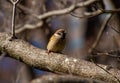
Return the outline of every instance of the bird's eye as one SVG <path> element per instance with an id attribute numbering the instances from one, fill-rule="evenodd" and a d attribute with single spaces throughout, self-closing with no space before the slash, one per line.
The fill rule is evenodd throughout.
<path id="1" fill-rule="evenodd" d="M 60 32 L 56 34 L 61 35 L 63 34 Z"/>

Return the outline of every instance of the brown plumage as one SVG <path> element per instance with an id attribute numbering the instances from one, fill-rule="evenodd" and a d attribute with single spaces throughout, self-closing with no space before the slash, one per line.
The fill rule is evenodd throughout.
<path id="1" fill-rule="evenodd" d="M 51 37 L 48 43 L 47 47 L 48 53 L 51 52 L 60 52 L 64 49 L 66 41 L 66 37 L 65 39 L 66 35 L 65 30 L 63 29 L 58 29 Z"/>

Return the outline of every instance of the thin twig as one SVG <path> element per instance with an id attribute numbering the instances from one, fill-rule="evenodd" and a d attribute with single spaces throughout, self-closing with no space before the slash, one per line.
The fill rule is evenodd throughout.
<path id="1" fill-rule="evenodd" d="M 113 14 L 109 14 L 109 16 L 108 14 L 104 21 L 99 32 L 95 41 L 92 46 L 89 50 L 88 52 L 91 54 L 98 44 L 99 43 L 103 33 L 105 29 L 107 24 L 111 18 Z"/>
<path id="2" fill-rule="evenodd" d="M 26 13 L 28 13 L 35 18 L 40 20 L 41 22 L 42 23 L 38 22 L 37 24 L 39 23 L 40 26 L 39 27 L 41 27 L 43 23 L 42 20 L 47 18 L 50 17 L 58 15 L 66 14 L 70 13 L 70 12 L 75 10 L 76 8 L 80 7 L 84 7 L 89 5 L 93 3 L 99 1 L 97 0 L 90 0 L 88 1 L 87 1 L 80 3 L 73 4 L 67 8 L 62 9 L 60 10 L 56 10 L 52 11 L 39 15 L 34 14 L 34 12 L 28 8 L 23 6 L 19 4 L 18 7 L 23 10 L 26 11 L 28 12 Z M 26 29 L 31 29 L 38 28 L 35 26 L 38 26 L 36 24 L 32 25 L 34 24 L 25 24 L 25 25 L 19 28 L 20 29 L 15 28 L 18 29 L 14 31 L 17 33 L 19 33 Z"/>
<path id="3" fill-rule="evenodd" d="M 43 21 L 40 21 L 34 24 L 26 24 L 21 27 L 23 28 L 19 28 L 15 30 L 15 33 L 19 33 L 27 29 L 34 29 L 38 27 L 41 27 L 43 25 Z M 19 26 L 18 25 L 18 27 L 19 27 Z"/>
<path id="4" fill-rule="evenodd" d="M 113 13 L 120 12 L 120 8 L 116 9 L 110 10 L 103 10 L 104 13 Z"/>
<path id="5" fill-rule="evenodd" d="M 114 31 L 120 34 L 120 30 L 116 30 L 115 28 L 111 27 Z"/>
<path id="6" fill-rule="evenodd" d="M 73 16 L 79 18 L 88 18 L 99 15 L 105 13 L 115 13 L 120 11 L 120 9 L 109 10 L 99 9 L 93 12 L 84 12 L 83 15 L 79 16 L 75 15 L 72 11 L 76 10 L 75 9 L 87 6 L 97 1 L 98 0 L 90 0 L 88 1 L 87 1 L 79 3 L 73 4 L 67 8 L 64 9 L 51 11 L 43 14 L 39 15 L 34 14 L 34 12 L 28 8 L 23 6 L 19 4 L 18 6 L 19 8 L 24 10 L 32 16 L 39 20 L 41 20 L 45 19 L 49 17 L 56 16 L 56 15 L 69 14 L 69 13 Z M 33 24 L 27 24 L 16 30 L 17 33 L 19 33 L 24 30 L 27 29 L 32 29 L 37 28 L 36 25 L 37 26 L 36 24 L 32 25 Z M 34 26 L 36 27 L 28 28 L 30 27 L 29 26 Z M 41 24 L 39 27 L 40 27 L 43 25 Z M 26 26 L 29 25 L 28 27 L 24 27 L 25 26 Z"/>
<path id="7" fill-rule="evenodd" d="M 71 12 L 75 10 L 75 9 L 79 7 L 79 8 L 88 6 L 89 5 L 93 3 L 99 1 L 97 0 L 86 0 L 88 1 L 77 3 L 78 4 L 73 4 L 69 7 L 61 10 L 56 10 L 46 13 L 42 15 L 39 15 L 38 17 L 39 19 L 43 19 L 47 17 L 58 15 L 66 14 Z"/>
<path id="8" fill-rule="evenodd" d="M 97 0 L 90 0 L 88 1 L 82 2 L 73 4 L 67 8 L 62 9 L 58 10 L 54 10 L 43 14 L 39 15 L 34 14 L 34 12 L 28 8 L 23 6 L 19 4 L 18 6 L 19 8 L 24 10 L 28 12 L 26 13 L 31 13 L 29 14 L 37 19 L 41 20 L 49 17 L 58 15 L 67 14 L 75 10 L 76 9 L 83 7 L 85 7 L 95 2 L 97 2 Z M 92 17 L 98 15 L 102 13 L 102 10 L 96 10 L 98 11 L 88 13 L 87 11 L 85 14 L 81 16 L 81 18 L 86 17 Z"/>
<path id="9" fill-rule="evenodd" d="M 120 83 L 120 81 L 116 76 L 111 73 L 106 69 L 102 67 L 93 61 L 93 59 L 91 59 L 91 60 L 94 64 L 100 68 L 113 77 L 119 82 L 117 83 Z"/>
<path id="10" fill-rule="evenodd" d="M 19 9 L 20 8 L 28 12 L 28 13 L 32 13 L 32 17 L 33 16 L 39 19 L 40 20 L 53 16 L 58 15 L 67 14 L 73 11 L 77 8 L 85 7 L 93 3 L 99 1 L 97 0 L 89 0 L 87 1 L 78 3 L 74 4 L 73 4 L 67 8 L 66 8 L 59 10 L 54 10 L 40 15 L 37 15 L 33 14 L 31 10 L 27 8 L 26 8 L 23 6 L 19 5 Z"/>
<path id="11" fill-rule="evenodd" d="M 49 17 L 56 16 L 56 15 L 69 14 L 69 13 L 73 16 L 79 18 L 88 18 L 99 15 L 105 13 L 115 13 L 120 11 L 120 9 L 111 10 L 107 10 L 99 9 L 93 12 L 84 12 L 83 15 L 79 16 L 75 15 L 72 11 L 74 11 L 76 9 L 87 6 L 97 1 L 98 0 L 91 0 L 87 1 L 79 3 L 73 4 L 67 8 L 64 9 L 51 11 L 43 14 L 39 15 L 34 14 L 34 12 L 28 8 L 23 6 L 19 4 L 18 7 L 26 11 L 28 12 L 26 13 L 31 13 L 29 14 L 37 19 L 41 20 L 45 19 Z M 15 32 L 21 33 L 20 32 L 26 29 L 29 29 L 29 27 L 24 27 L 24 26 L 20 28 Z M 26 25 L 34 26 L 36 25 L 28 24 Z M 38 27 L 34 27 L 32 29 L 36 28 Z"/>
<path id="12" fill-rule="evenodd" d="M 91 12 L 85 12 L 81 15 L 77 14 L 76 16 L 76 13 L 72 12 L 69 14 L 71 15 L 78 18 L 88 18 L 93 17 L 99 15 L 103 13 L 99 8 L 97 11 Z M 79 16 L 78 17 L 78 15 L 79 15 Z"/>
<path id="13" fill-rule="evenodd" d="M 20 0 L 13 1 L 15 0 L 10 0 L 13 6 L 12 7 L 12 25 L 11 23 L 12 31 L 12 38 L 16 38 L 15 31 L 15 18 L 16 10 L 16 6 L 19 1 Z"/>
<path id="14" fill-rule="evenodd" d="M 105 52 L 97 52 L 93 53 L 93 55 L 102 56 L 109 56 L 115 58 L 120 58 L 119 54 L 120 56 L 120 49 L 116 49 L 118 50 L 113 50 Z"/>
<path id="15" fill-rule="evenodd" d="M 88 18 L 92 17 L 105 13 L 116 13 L 120 12 L 120 8 L 116 9 L 110 10 L 99 9 L 93 12 L 84 12 L 83 15 L 80 15 L 73 12 L 71 12 L 71 15 L 78 18 Z M 78 17 L 78 15 L 79 15 L 79 16 Z"/>

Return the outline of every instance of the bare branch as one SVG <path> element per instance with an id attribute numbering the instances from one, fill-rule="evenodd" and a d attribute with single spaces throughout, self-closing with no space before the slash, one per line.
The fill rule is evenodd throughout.
<path id="1" fill-rule="evenodd" d="M 71 12 L 71 15 L 78 18 L 88 18 L 96 16 L 102 14 L 104 12 L 102 10 L 98 9 L 97 11 L 91 12 L 85 12 L 81 15 L 77 16 L 75 13 Z"/>
<path id="2" fill-rule="evenodd" d="M 116 9 L 110 10 L 103 10 L 104 13 L 113 13 L 120 12 L 120 8 Z"/>
<path id="3" fill-rule="evenodd" d="M 15 30 L 15 33 L 19 33 L 27 29 L 34 29 L 38 27 L 41 27 L 43 25 L 43 21 L 41 21 L 35 24 L 26 24 L 21 27 L 23 28 L 19 28 Z M 18 26 L 17 25 L 17 27 L 18 27 Z"/>
<path id="4" fill-rule="evenodd" d="M 12 38 L 16 38 L 15 33 L 15 18 L 16 8 L 16 4 L 17 4 L 19 0 L 13 1 L 15 0 L 10 0 L 13 6 L 12 11 L 12 25 L 11 23 L 12 31 Z"/>
<path id="5" fill-rule="evenodd" d="M 119 54 L 120 56 L 120 49 L 116 49 L 118 50 L 113 50 L 105 52 L 95 52 L 92 54 L 99 56 L 107 56 L 115 58 L 119 58 L 118 59 L 120 58 Z"/>
<path id="6" fill-rule="evenodd" d="M 120 34 L 120 30 L 116 30 L 114 27 L 110 27 L 119 34 Z"/>
<path id="7" fill-rule="evenodd" d="M 16 4 L 20 1 L 19 0 L 15 0 L 14 2 L 14 0 L 10 0 L 12 4 Z"/>
<path id="8" fill-rule="evenodd" d="M 102 69 L 97 66 L 93 63 L 78 59 L 72 58 L 70 58 L 66 57 L 66 55 L 54 53 L 51 53 L 48 55 L 45 50 L 39 49 L 35 47 L 34 47 L 26 42 L 22 40 L 18 39 L 12 40 L 14 41 L 9 41 L 11 35 L 6 34 L 4 33 L 0 33 L 0 50 L 2 50 L 2 48 L 5 48 L 5 50 L 9 55 L 9 57 L 11 57 L 21 61 L 29 65 L 30 66 L 40 69 L 53 72 L 59 72 L 66 73 L 79 76 L 90 78 L 94 79 L 101 80 L 113 83 L 116 83 L 117 81 L 117 80 L 107 73 Z M 107 71 L 109 72 L 113 75 L 115 75 L 119 80 L 120 78 L 120 71 L 116 69 L 111 68 L 111 69 Z M 107 66 L 98 64 L 103 68 L 106 68 Z"/>
<path id="9" fill-rule="evenodd" d="M 88 18 L 99 15 L 105 13 L 115 13 L 120 11 L 120 9 L 108 10 L 99 9 L 93 12 L 84 12 L 83 15 L 80 15 L 78 16 L 71 11 L 73 11 L 77 8 L 84 7 L 89 5 L 99 0 L 89 0 L 84 2 L 83 2 L 71 5 L 70 7 L 64 9 L 51 11 L 43 14 L 42 15 L 38 15 L 34 14 L 34 12 L 27 8 L 21 5 L 18 5 L 18 7 L 28 12 L 29 13 L 31 13 L 29 14 L 37 19 L 42 20 L 49 17 L 57 15 L 68 14 L 66 13 L 70 14 L 69 13 L 73 16 L 79 18 Z M 26 29 L 33 29 L 38 27 L 36 27 L 37 25 L 36 24 L 32 25 L 33 24 L 27 24 L 25 25 L 20 28 L 16 30 L 16 33 L 20 33 L 22 31 Z M 39 27 L 40 27 L 43 25 L 41 24 Z M 32 28 L 30 27 L 33 26 Z M 27 26 L 29 27 L 26 27 Z"/>
<path id="10" fill-rule="evenodd" d="M 84 7 L 89 5 L 99 0 L 87 0 L 87 1 L 79 3 L 74 4 L 67 8 L 60 10 L 56 10 L 46 13 L 42 15 L 39 15 L 38 17 L 39 19 L 43 19 L 47 17 L 58 15 L 66 14 L 71 12 L 77 8 L 80 7 L 78 8 L 83 7 Z"/>
<path id="11" fill-rule="evenodd" d="M 87 18 L 99 15 L 105 13 L 115 13 L 120 12 L 120 8 L 118 9 L 109 10 L 99 9 L 93 12 L 84 12 L 83 15 L 79 16 L 76 16 L 72 11 L 76 10 L 75 9 L 87 6 L 93 3 L 99 1 L 97 0 L 87 0 L 89 1 L 82 2 L 75 4 L 73 4 L 69 7 L 64 9 L 51 11 L 43 14 L 41 15 L 35 15 L 34 12 L 33 12 L 29 9 L 21 5 L 18 5 L 18 7 L 28 12 L 29 14 L 30 12 L 32 16 L 40 20 L 53 16 L 57 15 L 68 14 L 66 13 L 70 14 L 69 13 L 74 16 L 76 17 L 83 18 Z"/>
<path id="12" fill-rule="evenodd" d="M 109 72 L 107 67 L 105 68 L 104 68 L 98 64 L 96 63 L 91 59 L 94 64 L 105 71 L 107 73 L 117 80 L 117 83 L 120 83 L 119 77 L 118 79 L 114 74 L 112 74 Z"/>
<path id="13" fill-rule="evenodd" d="M 71 15 L 78 18 L 88 18 L 92 17 L 105 13 L 115 13 L 120 12 L 120 9 L 107 10 L 101 9 L 99 9 L 93 12 L 84 12 L 83 15 L 81 15 L 77 16 L 75 13 L 71 12 Z"/>
<path id="14" fill-rule="evenodd" d="M 107 16 L 103 22 L 103 23 L 99 32 L 95 41 L 92 46 L 89 50 L 90 55 L 91 54 L 98 44 L 101 38 L 105 28 L 106 28 L 106 26 L 112 16 L 112 14 L 111 14 L 107 15 Z"/>
<path id="15" fill-rule="evenodd" d="M 18 5 L 18 7 L 26 11 L 32 15 L 34 17 L 40 20 L 42 20 L 49 17 L 58 15 L 67 14 L 68 14 L 73 11 L 77 8 L 79 8 L 87 6 L 93 3 L 99 1 L 97 0 L 89 0 L 87 1 L 78 3 L 74 4 L 73 4 L 69 7 L 64 9 L 51 11 L 43 14 L 41 15 L 35 15 L 34 12 L 33 12 L 28 8 L 25 7 L 21 5 Z M 100 10 L 98 11 L 97 12 L 96 14 L 100 14 Z"/>
<path id="16" fill-rule="evenodd" d="M 18 5 L 18 7 L 28 12 L 29 13 L 31 13 L 29 14 L 37 19 L 42 20 L 44 19 L 52 16 L 66 14 L 72 12 L 74 10 L 79 7 L 84 7 L 89 5 L 99 0 L 89 0 L 84 2 L 83 2 L 71 5 L 70 7 L 64 9 L 51 11 L 43 14 L 41 15 L 35 15 L 34 12 L 33 12 L 29 9 L 21 5 Z M 25 24 L 25 25 L 15 31 L 16 33 L 20 33 L 22 31 L 26 29 L 31 29 L 38 28 L 36 27 L 37 25 L 36 24 L 32 25 L 33 24 Z M 39 26 L 39 27 L 43 26 L 42 25 L 43 24 L 37 23 L 41 25 Z M 42 21 L 42 23 L 43 23 L 43 22 Z M 28 25 L 29 25 L 29 26 L 28 27 Z M 31 28 L 31 27 L 32 27 L 33 28 Z"/>

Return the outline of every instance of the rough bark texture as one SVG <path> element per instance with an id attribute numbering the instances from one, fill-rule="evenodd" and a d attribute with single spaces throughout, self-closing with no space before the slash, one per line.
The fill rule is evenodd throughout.
<path id="1" fill-rule="evenodd" d="M 100 80 L 106 81 L 110 83 L 115 83 L 117 82 L 115 78 L 107 73 L 103 70 L 97 66 L 93 63 L 78 59 L 73 58 L 69 58 L 65 55 L 55 53 L 51 53 L 48 55 L 45 50 L 40 49 L 35 47 L 24 41 L 19 39 L 16 39 L 12 41 L 9 41 L 11 37 L 11 35 L 4 33 L 0 33 L 0 51 L 6 51 L 9 55 L 9 57 L 14 58 L 23 62 L 25 62 L 24 63 L 36 68 L 53 72 L 59 72 L 66 73 L 79 76 L 95 79 Z M 111 74 L 115 75 L 119 80 L 120 78 L 120 71 L 116 69 L 112 69 L 108 70 Z M 102 65 L 100 65 L 101 67 L 105 68 L 108 66 Z"/>

